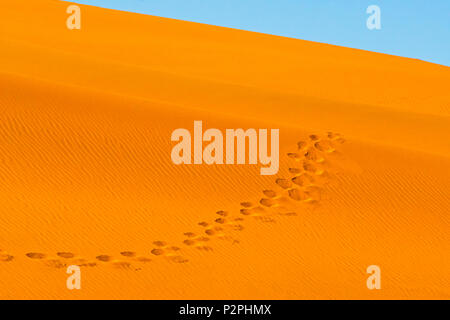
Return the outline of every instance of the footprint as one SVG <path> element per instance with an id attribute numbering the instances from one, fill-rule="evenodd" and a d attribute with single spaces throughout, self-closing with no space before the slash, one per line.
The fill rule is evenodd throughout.
<path id="1" fill-rule="evenodd" d="M 314 147 L 320 151 L 327 153 L 331 153 L 335 151 L 335 149 L 330 141 L 322 140 L 323 141 L 319 141 L 314 144 Z"/>
<path id="2" fill-rule="evenodd" d="M 339 136 L 340 135 L 332 132 L 328 132 L 327 135 L 328 138 L 331 139 L 338 138 Z"/>
<path id="3" fill-rule="evenodd" d="M 14 258 L 15 257 L 3 251 L 0 251 L 0 261 L 5 262 L 9 262 L 13 260 Z"/>
<path id="4" fill-rule="evenodd" d="M 159 247 L 163 247 L 167 245 L 167 243 L 163 241 L 154 241 L 153 243 L 154 245 Z"/>
<path id="5" fill-rule="evenodd" d="M 97 263 L 92 261 L 88 261 L 85 259 L 79 259 L 72 262 L 72 264 L 78 265 L 80 267 L 93 267 L 97 266 Z"/>
<path id="6" fill-rule="evenodd" d="M 42 259 L 46 258 L 46 255 L 42 253 L 30 252 L 31 253 L 27 253 L 26 256 L 32 259 Z"/>
<path id="7" fill-rule="evenodd" d="M 345 142 L 345 140 L 340 134 L 336 133 L 328 132 L 327 136 L 331 141 L 335 141 L 341 143 L 341 144 Z"/>
<path id="8" fill-rule="evenodd" d="M 244 230 L 244 226 L 240 224 L 234 224 L 236 225 L 232 225 L 233 230 L 237 231 L 241 231 Z"/>
<path id="9" fill-rule="evenodd" d="M 64 262 L 58 259 L 49 259 L 44 262 L 44 263 L 46 266 L 54 268 L 63 268 L 67 266 L 67 263 Z"/>
<path id="10" fill-rule="evenodd" d="M 217 236 L 222 236 L 223 234 L 224 228 L 220 226 L 214 226 L 216 227 L 205 230 L 205 233 L 210 236 L 216 235 Z"/>
<path id="11" fill-rule="evenodd" d="M 293 178 L 292 177 L 292 182 L 297 185 L 300 186 L 306 186 L 311 184 L 314 182 L 313 178 L 306 173 L 302 174 Z"/>
<path id="12" fill-rule="evenodd" d="M 258 206 L 258 207 L 242 209 L 240 209 L 240 213 L 245 216 L 258 216 L 264 213 L 264 209 L 262 207 Z"/>
<path id="13" fill-rule="evenodd" d="M 187 239 L 183 241 L 183 243 L 189 246 L 191 246 L 195 244 L 195 241 L 193 240 Z"/>
<path id="14" fill-rule="evenodd" d="M 312 163 L 305 160 L 303 163 L 303 167 L 305 171 L 315 175 L 320 175 L 324 173 L 324 169 L 315 164 Z"/>
<path id="15" fill-rule="evenodd" d="M 325 159 L 320 155 L 319 154 L 315 149 L 309 148 L 305 154 L 305 158 L 308 160 L 310 160 L 315 162 L 320 163 L 324 162 Z"/>
<path id="16" fill-rule="evenodd" d="M 309 198 L 309 196 L 307 193 L 303 192 L 300 190 L 296 188 L 294 189 L 290 189 L 289 192 L 289 197 L 293 199 L 293 200 L 300 201 L 305 200 Z"/>
<path id="17" fill-rule="evenodd" d="M 289 172 L 293 174 L 298 174 L 302 172 L 302 170 L 298 168 L 289 168 Z"/>
<path id="18" fill-rule="evenodd" d="M 273 198 L 277 196 L 276 192 L 272 190 L 265 190 L 264 189 L 263 194 L 266 196 L 270 198 Z"/>
<path id="19" fill-rule="evenodd" d="M 287 156 L 293 159 L 297 159 L 301 158 L 301 155 L 298 153 L 288 153 Z"/>
<path id="20" fill-rule="evenodd" d="M 241 206 L 247 208 L 251 207 L 254 205 L 250 202 L 241 202 Z"/>
<path id="21" fill-rule="evenodd" d="M 158 255 L 156 256 L 162 255 L 164 254 L 164 250 L 162 249 L 156 248 L 158 249 L 152 249 L 151 252 L 153 255 Z"/>
<path id="22" fill-rule="evenodd" d="M 298 143 L 297 141 L 298 150 L 302 150 L 306 148 L 308 144 L 307 142 L 303 141 L 299 141 Z"/>
<path id="23" fill-rule="evenodd" d="M 162 256 L 168 259 L 173 262 L 178 263 L 183 263 L 188 262 L 188 259 L 187 259 L 183 257 L 178 253 L 181 251 L 181 248 L 176 246 L 168 246 L 166 242 L 160 241 L 155 241 L 154 244 L 158 246 L 159 246 L 159 248 L 155 248 L 151 250 L 151 254 L 158 256 Z M 195 240 L 187 239 L 183 241 L 183 243 L 189 245 L 193 245 L 195 244 L 197 239 L 201 238 L 203 237 L 196 237 Z M 193 233 L 189 233 L 189 235 L 193 236 Z"/>
<path id="24" fill-rule="evenodd" d="M 228 212 L 221 210 L 219 211 L 218 211 L 215 213 L 221 216 L 226 217 L 228 214 Z"/>
<path id="25" fill-rule="evenodd" d="M 195 233 L 191 232 L 187 232 L 182 235 L 184 235 L 188 237 L 189 238 L 195 237 L 197 235 Z"/>
<path id="26" fill-rule="evenodd" d="M 226 220 L 222 218 L 217 218 L 216 220 L 215 218 L 215 222 L 219 224 L 224 224 Z"/>
<path id="27" fill-rule="evenodd" d="M 161 241 L 155 241 L 154 244 L 158 246 L 159 246 L 159 248 L 155 248 L 151 250 L 151 252 L 153 255 L 160 256 L 170 256 L 174 255 L 174 252 L 177 252 L 181 250 L 182 249 L 176 246 L 168 246 L 165 242 Z"/>
<path id="28" fill-rule="evenodd" d="M 271 207 L 275 205 L 276 203 L 276 201 L 272 199 L 263 198 L 260 200 L 260 204 L 267 207 Z"/>

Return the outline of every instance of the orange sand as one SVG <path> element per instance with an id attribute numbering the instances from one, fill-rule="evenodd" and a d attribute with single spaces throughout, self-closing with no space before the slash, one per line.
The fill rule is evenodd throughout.
<path id="1" fill-rule="evenodd" d="M 82 30 L 68 30 L 65 25 L 67 3 L 48 0 L 14 0 L 0 3 L 0 250 L 0 299 L 144 298 L 149 299 L 333 299 L 450 298 L 450 170 L 450 68 L 416 60 L 274 36 L 86 6 L 82 6 Z M 275 176 L 260 176 L 258 166 L 175 166 L 170 159 L 170 133 L 177 128 L 192 128 L 193 120 L 202 120 L 208 128 L 280 128 L 280 172 Z M 82 289 L 70 291 L 66 288 L 66 267 L 71 264 L 82 265 Z M 381 266 L 382 290 L 366 289 L 366 267 L 373 264 Z"/>

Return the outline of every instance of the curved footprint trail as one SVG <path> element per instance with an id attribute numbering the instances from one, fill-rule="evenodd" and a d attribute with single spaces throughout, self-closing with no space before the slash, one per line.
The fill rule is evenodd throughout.
<path id="1" fill-rule="evenodd" d="M 332 167 L 330 163 L 329 156 L 337 151 L 337 146 L 345 141 L 339 134 L 329 132 L 323 137 L 313 134 L 306 140 L 298 141 L 296 150 L 287 154 L 291 161 L 288 171 L 291 175 L 287 177 L 277 177 L 274 182 L 274 188 L 262 190 L 262 194 L 259 200 L 241 202 L 239 212 L 217 211 L 210 221 L 202 221 L 198 223 L 202 230 L 200 234 L 189 231 L 183 233 L 185 238 L 180 246 L 172 245 L 164 241 L 158 240 L 153 242 L 153 247 L 146 256 L 133 251 L 121 251 L 114 256 L 102 253 L 91 259 L 88 259 L 71 252 L 57 252 L 53 254 L 34 252 L 25 253 L 29 260 L 43 262 L 47 267 L 64 268 L 70 265 L 77 265 L 81 267 L 92 267 L 108 265 L 121 269 L 139 270 L 146 264 L 156 259 L 163 258 L 175 263 L 186 263 L 190 260 L 182 254 L 192 248 L 208 252 L 213 250 L 214 240 L 224 240 L 234 244 L 239 243 L 238 234 L 245 229 L 245 219 L 251 218 L 268 223 L 275 222 L 277 217 L 291 217 L 299 215 L 297 211 L 302 209 L 301 205 L 310 206 L 316 205 L 322 200 L 325 185 L 330 182 L 332 175 Z M 0 262 L 13 262 L 15 257 L 6 251 L 0 249 Z"/>
<path id="2" fill-rule="evenodd" d="M 198 223 L 203 229 L 203 234 L 198 235 L 192 232 L 183 233 L 187 237 L 183 242 L 186 246 L 194 247 L 201 250 L 212 251 L 211 241 L 215 239 L 228 240 L 234 244 L 240 242 L 234 237 L 237 233 L 245 229 L 245 218 L 253 218 L 266 223 L 275 222 L 277 217 L 290 217 L 298 215 L 297 210 L 302 209 L 301 205 L 310 206 L 317 205 L 323 197 L 325 185 L 330 182 L 332 174 L 332 167 L 329 162 L 329 155 L 336 152 L 337 145 L 344 143 L 344 139 L 338 134 L 328 132 L 325 138 L 321 138 L 317 135 L 310 135 L 308 141 L 299 141 L 295 152 L 286 154 L 292 161 L 288 171 L 291 175 L 287 177 L 279 177 L 275 179 L 275 188 L 262 190 L 262 197 L 255 201 L 241 201 L 239 213 L 231 214 L 227 211 L 221 210 L 216 212 L 217 216 L 209 222 L 203 221 Z"/>

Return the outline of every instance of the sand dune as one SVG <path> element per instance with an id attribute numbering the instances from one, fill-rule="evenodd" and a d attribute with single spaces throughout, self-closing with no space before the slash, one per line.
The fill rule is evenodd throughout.
<path id="1" fill-rule="evenodd" d="M 63 299 L 121 298 L 148 299 L 287 299 L 316 298 L 335 299 L 450 298 L 450 184 L 450 120 L 449 68 L 421 61 L 281 37 L 91 7 L 82 6 L 82 30 L 68 30 L 65 24 L 67 3 L 48 0 L 16 0 L 1 3 L 0 38 L 0 298 Z M 257 165 L 206 165 L 176 166 L 170 160 L 172 130 L 192 126 L 193 120 L 201 120 L 208 128 L 280 128 L 280 170 L 276 176 L 261 176 Z M 74 264 L 82 266 L 82 289 L 71 291 L 66 288 L 66 266 Z M 382 290 L 368 290 L 366 268 L 374 263 L 382 269 Z"/>

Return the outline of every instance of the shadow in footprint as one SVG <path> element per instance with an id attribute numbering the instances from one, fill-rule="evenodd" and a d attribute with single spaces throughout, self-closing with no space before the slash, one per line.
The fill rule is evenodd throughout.
<path id="1" fill-rule="evenodd" d="M 30 252 L 31 253 L 26 253 L 26 256 L 32 259 L 42 259 L 46 258 L 46 255 L 42 253 Z"/>
<path id="2" fill-rule="evenodd" d="M 74 254 L 70 252 L 57 252 L 57 254 L 58 256 L 66 259 L 70 259 L 75 257 L 75 254 Z"/>

